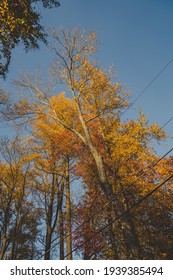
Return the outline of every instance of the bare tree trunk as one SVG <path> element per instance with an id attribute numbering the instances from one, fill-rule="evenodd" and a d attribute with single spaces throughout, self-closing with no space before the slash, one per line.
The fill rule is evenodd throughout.
<path id="1" fill-rule="evenodd" d="M 62 205 L 60 210 L 59 208 L 59 226 L 60 242 L 60 260 L 64 260 L 64 218 L 63 216 Z"/>
<path id="2" fill-rule="evenodd" d="M 46 240 L 45 251 L 45 255 L 44 259 L 46 260 L 50 260 L 51 245 L 52 234 L 52 230 L 49 224 L 47 224 Z"/>
<path id="3" fill-rule="evenodd" d="M 8 246 L 7 229 L 8 229 L 10 217 L 10 207 L 12 199 L 12 195 L 11 193 L 9 200 L 8 205 L 6 209 L 4 214 L 4 218 L 2 224 L 2 230 L 0 235 L 1 239 L 1 240 L 0 244 L 1 242 L 0 255 L 0 260 L 3 260 L 5 254 Z"/>
<path id="4" fill-rule="evenodd" d="M 69 156 L 67 156 L 66 163 L 65 171 L 66 185 L 66 237 L 66 250 L 67 260 L 72 260 L 72 243 L 71 226 L 71 203 L 70 190 L 70 186 L 69 169 Z"/>
<path id="5" fill-rule="evenodd" d="M 53 173 L 52 182 L 51 191 L 49 205 L 48 204 L 48 209 L 46 221 L 46 238 L 45 251 L 45 255 L 44 259 L 46 260 L 50 260 L 51 246 L 52 237 L 53 229 L 52 225 L 53 219 L 53 208 L 55 192 L 54 178 L 54 174 Z"/>
<path id="6" fill-rule="evenodd" d="M 10 259 L 13 260 L 15 260 L 15 257 L 16 253 L 15 255 L 16 247 L 16 240 L 15 240 L 17 232 L 16 230 L 17 224 L 17 220 L 16 222 L 13 237 L 12 247 L 11 251 L 11 255 Z"/>
<path id="7" fill-rule="evenodd" d="M 59 247 L 60 260 L 64 260 L 64 221 L 63 206 L 63 202 L 64 188 L 65 178 L 63 178 L 63 180 L 61 184 L 58 184 L 58 209 L 59 219 L 58 223 L 59 227 L 59 234 L 60 238 Z"/>
<path id="8" fill-rule="evenodd" d="M 1 239 L 1 244 L 2 244 L 0 252 L 0 260 L 3 260 L 4 258 L 4 257 L 7 247 L 8 240 L 5 234 L 3 233 L 2 232 Z"/>
<path id="9" fill-rule="evenodd" d="M 100 186 L 106 196 L 109 202 L 110 201 L 111 201 L 113 196 L 113 192 L 112 187 L 107 178 L 103 158 L 99 150 L 94 146 L 90 132 L 87 126 L 87 124 L 83 116 L 82 111 L 79 100 L 75 95 L 75 93 L 72 87 L 72 91 L 77 107 L 79 119 L 81 123 L 82 128 L 85 136 L 80 137 L 83 142 L 89 149 L 92 155 L 96 165 L 98 173 L 98 177 L 100 181 Z M 79 133 L 78 136 L 79 138 Z"/>

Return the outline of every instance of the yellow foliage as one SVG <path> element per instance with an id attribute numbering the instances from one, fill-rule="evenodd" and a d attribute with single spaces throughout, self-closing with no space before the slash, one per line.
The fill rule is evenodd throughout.
<path id="1" fill-rule="evenodd" d="M 13 31 L 17 28 L 18 24 L 21 25 L 25 25 L 25 32 L 27 32 L 27 27 L 26 16 L 27 10 L 25 10 L 23 14 L 20 15 L 20 17 L 16 17 L 15 12 L 16 11 L 11 10 L 9 6 L 9 1 L 7 0 L 2 0 L 0 4 L 0 8 L 1 22 L 1 30 L 2 30 L 4 35 L 6 35 L 9 33 L 13 33 Z"/>
<path id="2" fill-rule="evenodd" d="M 65 93 L 61 93 L 56 96 L 52 97 L 50 100 L 50 105 L 56 113 L 59 119 L 65 123 L 70 127 L 74 127 L 72 126 L 78 121 L 78 117 L 76 105 L 73 99 L 72 99 L 65 97 Z"/>

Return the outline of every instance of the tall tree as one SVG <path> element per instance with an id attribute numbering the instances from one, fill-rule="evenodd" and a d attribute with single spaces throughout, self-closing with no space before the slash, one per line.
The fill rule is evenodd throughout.
<path id="1" fill-rule="evenodd" d="M 82 157 L 77 168 L 78 175 L 82 177 L 87 190 L 83 198 L 83 205 L 81 199 L 77 214 L 78 220 L 82 218 L 81 223 L 85 220 L 88 222 L 77 231 L 76 245 L 85 252 L 85 257 L 90 259 L 95 258 L 112 259 L 110 258 L 130 259 L 141 258 L 158 259 L 163 257 L 162 253 L 167 251 L 172 243 L 172 239 L 169 234 L 172 227 L 172 213 L 171 192 L 167 186 L 173 186 L 171 182 L 157 194 L 153 194 L 152 198 L 142 203 L 133 211 L 129 211 L 137 202 L 167 176 L 172 172 L 167 163 L 166 159 L 161 159 L 157 165 L 158 159 L 150 147 L 149 140 L 153 132 L 157 132 L 158 139 L 165 134 L 154 125 L 150 127 L 142 114 L 138 121 L 134 122 L 130 121 L 120 125 L 115 124 L 109 125 L 109 123 L 103 128 L 107 130 L 106 137 L 106 144 L 109 151 L 108 157 L 105 149 L 104 157 L 107 173 L 114 186 L 115 198 L 115 202 L 121 200 L 124 206 L 123 210 L 117 206 L 117 214 L 113 217 L 117 217 L 128 210 L 127 214 L 113 223 L 109 219 L 108 205 L 98 188 L 99 184 L 95 176 L 95 167 L 93 162 L 87 153 Z M 111 224 L 102 233 L 102 231 L 93 238 L 92 238 L 99 229 L 104 228 L 105 224 Z M 96 239 L 101 247 L 95 247 Z M 88 223 L 92 225 L 92 230 L 89 231 Z M 103 140 L 96 136 L 97 141 Z M 96 223 L 98 218 L 100 226 Z M 97 135 L 99 129 L 95 129 Z M 164 233 L 167 227 L 167 234 Z M 112 228 L 115 235 L 112 235 Z M 103 208 L 103 204 L 108 206 Z M 128 221 L 128 231 L 126 226 Z M 101 142 L 96 145 L 101 145 Z"/>
<path id="2" fill-rule="evenodd" d="M 38 196 L 45 197 L 42 199 L 44 206 L 44 215 L 46 219 L 46 225 L 45 258 L 50 259 L 53 234 L 58 234 L 60 238 L 60 246 L 59 251 L 60 259 L 64 259 L 64 248 L 66 248 L 66 255 L 68 255 L 68 259 L 72 259 L 72 255 L 70 253 L 72 249 L 71 222 L 71 198 L 70 189 L 71 185 L 70 178 L 70 171 L 72 158 L 75 154 L 75 148 L 71 146 L 74 140 L 72 136 L 56 123 L 48 118 L 48 116 L 43 117 L 38 114 L 37 121 L 34 125 L 32 133 L 33 135 L 32 143 L 33 147 L 33 151 L 39 153 L 38 157 L 35 161 L 35 171 L 34 176 L 36 180 L 35 184 L 38 192 Z M 68 238 L 64 238 L 64 232 L 67 237 Z M 64 212 L 63 208 L 67 209 Z M 41 190 L 42 196 L 40 193 Z"/>
<path id="3" fill-rule="evenodd" d="M 30 259 L 36 257 L 36 242 L 38 231 L 39 220 L 36 212 L 34 211 L 35 207 L 34 203 L 30 197 L 31 193 L 29 176 L 30 176 L 30 159 L 28 158 L 26 148 L 18 138 L 11 141 L 8 139 L 1 140 L 0 145 L 0 150 L 2 161 L 0 164 L 1 169 L 0 180 L 0 220 L 1 235 L 0 236 L 0 259 L 8 258 L 11 259 L 23 259 L 21 258 Z"/>
<path id="4" fill-rule="evenodd" d="M 37 127 L 38 130 L 34 138 L 30 141 L 30 145 L 32 145 L 32 151 L 33 153 L 37 152 L 37 157 L 34 162 L 33 178 L 32 178 L 35 196 L 39 206 L 39 210 L 40 217 L 42 221 L 43 231 L 42 238 L 43 236 L 44 253 L 45 251 L 44 258 L 46 260 L 50 260 L 52 251 L 51 248 L 53 244 L 53 238 L 57 233 L 58 223 L 58 219 L 60 219 L 62 209 L 63 201 L 64 190 L 63 171 L 58 156 L 56 152 L 54 143 L 52 142 L 50 137 L 45 132 L 43 126 L 41 131 L 38 124 L 35 128 Z M 62 234 L 62 232 L 59 233 Z"/>
<path id="5" fill-rule="evenodd" d="M 33 103 L 26 99 L 18 102 L 10 112 L 14 118 L 27 116 L 31 116 L 32 123 L 37 118 L 48 118 L 49 128 L 51 132 L 53 122 L 57 127 L 57 132 L 60 127 L 65 135 L 72 135 L 74 143 L 77 143 L 78 150 L 80 151 L 77 156 L 78 166 L 78 171 L 89 193 L 94 193 L 93 188 L 102 198 L 100 201 L 107 203 L 107 208 L 103 217 L 103 223 L 108 220 L 109 228 L 105 246 L 107 245 L 109 251 L 104 254 L 109 258 L 141 258 L 143 255 L 142 247 L 144 243 L 140 238 L 139 233 L 139 227 L 130 213 L 123 215 L 130 207 L 157 184 L 161 178 L 155 167 L 141 178 L 142 171 L 153 161 L 158 159 L 150 146 L 152 137 L 158 140 L 164 139 L 165 135 L 157 124 L 149 125 L 144 115 L 140 113 L 139 119 L 132 121 L 121 121 L 120 117 L 122 110 L 128 106 L 127 98 L 127 94 L 119 84 L 114 79 L 110 70 L 106 72 L 98 65 L 94 58 L 94 53 L 96 50 L 98 42 L 95 33 L 87 34 L 75 29 L 70 31 L 62 29 L 60 33 L 53 32 L 55 43 L 52 47 L 57 59 L 51 69 L 50 76 L 67 92 L 56 95 L 49 87 L 42 86 L 38 78 L 31 75 L 25 75 L 20 81 L 16 82 L 22 89 L 30 90 L 35 99 Z M 98 228 L 97 222 L 94 222 L 94 226 L 90 225 L 93 231 Z M 115 218 L 122 215 L 121 219 L 118 220 L 118 224 L 114 222 Z M 82 237 L 87 240 L 87 230 Z M 88 252 L 85 249 L 85 257 L 89 258 Z M 124 191 L 129 187 L 130 191 Z M 130 189 L 131 184 L 135 187 Z M 114 198 L 120 193 L 116 200 Z M 82 212 L 85 217 L 88 215 Z M 65 144 L 66 137 L 63 138 Z M 29 94 L 27 98 L 31 98 Z M 88 198 L 92 200 L 92 196 Z M 134 185 L 134 180 L 137 180 Z"/>

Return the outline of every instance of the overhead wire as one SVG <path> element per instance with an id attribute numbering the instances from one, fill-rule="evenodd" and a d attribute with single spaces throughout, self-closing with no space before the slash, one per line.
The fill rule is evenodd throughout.
<path id="1" fill-rule="evenodd" d="M 112 224 L 121 218 L 135 208 L 142 202 L 149 197 L 155 192 L 162 186 L 167 182 L 173 178 L 173 174 L 171 175 L 165 180 L 160 184 L 153 190 L 151 191 L 136 203 L 130 208 L 124 212 L 107 224 L 98 231 L 92 236 L 88 238 L 81 244 L 80 244 L 73 249 L 72 251 L 67 254 L 66 254 L 64 258 L 65 258 L 69 255 L 75 252 L 76 251 L 96 236 L 103 231 Z"/>
<path id="2" fill-rule="evenodd" d="M 172 117 L 160 128 L 162 129 L 167 125 L 173 120 L 173 117 Z"/>
<path id="3" fill-rule="evenodd" d="M 125 111 L 120 114 L 120 119 L 136 102 L 146 91 L 154 82 L 154 81 L 158 79 L 158 78 L 173 61 L 173 59 L 172 57 L 169 61 L 161 70 L 149 83 L 138 95 L 132 103 L 127 107 Z M 138 177 L 137 177 L 135 181 L 131 183 L 128 187 L 119 192 L 110 202 L 106 204 L 98 211 L 91 216 L 76 228 L 71 234 L 75 232 L 77 230 L 81 227 L 92 218 L 102 211 L 103 210 L 112 202 L 116 199 L 126 190 L 135 183 L 138 179 L 144 175 L 146 171 L 145 171 Z M 173 150 L 173 148 L 172 148 L 163 156 L 151 167 L 149 169 L 154 167 L 157 164 L 167 155 Z M 53 249 L 53 248 L 59 244 L 60 244 L 60 241 L 59 241 L 51 248 L 39 257 L 40 260 L 45 254 L 46 253 Z M 173 117 L 172 117 L 158 130 L 161 130 L 169 123 L 173 120 Z M 65 236 L 63 240 L 65 240 L 70 234 L 69 234 Z M 133 155 L 126 161 L 127 162 L 131 159 Z M 70 255 L 73 251 L 70 253 L 69 253 Z M 67 257 L 68 255 L 64 256 Z M 151 138 L 153 137 L 152 135 Z"/>
<path id="4" fill-rule="evenodd" d="M 173 148 L 172 148 L 167 152 L 155 162 L 154 163 L 154 164 L 150 166 L 131 183 L 125 188 L 118 193 L 108 202 L 102 207 L 93 214 L 74 229 L 71 233 L 71 234 L 67 234 L 63 239 L 63 241 L 72 234 L 76 232 L 78 230 L 86 223 L 89 221 L 101 212 L 114 201 L 119 198 L 119 196 L 129 189 L 132 186 L 144 175 L 146 174 L 146 172 L 154 167 L 163 159 L 170 153 L 173 151 Z M 60 244 L 60 241 L 59 241 L 56 243 L 49 249 L 41 255 L 38 259 L 38 260 L 42 258 L 46 253 L 53 249 L 58 245 Z M 55 238 L 54 241 L 56 240 Z"/>
<path id="5" fill-rule="evenodd" d="M 147 170 L 145 171 L 133 182 L 126 188 L 121 191 L 109 202 L 103 206 L 100 210 L 95 213 L 81 224 L 73 231 L 72 231 L 71 235 L 73 233 L 81 227 L 87 222 L 102 211 L 112 202 L 120 195 L 136 182 L 138 178 L 142 177 L 146 172 Z M 159 159 L 156 162 L 153 166 L 149 167 L 149 170 L 159 163 L 159 162 L 173 150 L 173 148 L 170 149 L 170 150 Z M 60 242 L 59 240 L 53 247 L 49 249 L 40 256 L 39 259 L 40 259 L 44 256 L 46 252 L 48 252 L 54 248 L 61 243 Z M 161 130 L 173 120 L 173 117 L 171 117 L 159 130 L 159 131 Z M 129 157 L 125 163 L 126 164 L 135 154 L 133 154 L 130 158 Z M 63 239 L 64 240 L 68 237 L 69 237 L 70 234 L 66 235 Z M 55 238 L 54 242 L 56 240 Z M 151 138 L 153 137 L 152 135 Z M 124 166 L 124 163 L 123 164 Z"/>
<path id="6" fill-rule="evenodd" d="M 122 117 L 132 106 L 133 108 L 133 106 L 136 102 L 146 91 L 154 82 L 154 81 L 158 79 L 158 78 L 165 70 L 173 61 L 173 59 L 172 57 L 169 61 L 161 70 L 149 83 L 137 96 L 132 103 L 128 106 L 124 112 L 123 111 L 121 115 L 120 113 L 120 117 Z"/>

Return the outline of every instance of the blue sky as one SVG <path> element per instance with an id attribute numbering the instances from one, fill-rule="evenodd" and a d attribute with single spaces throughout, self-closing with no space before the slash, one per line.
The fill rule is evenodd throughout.
<path id="1" fill-rule="evenodd" d="M 88 31 L 96 31 L 102 43 L 97 55 L 99 60 L 103 65 L 108 66 L 113 65 L 117 75 L 117 79 L 120 83 L 124 84 L 126 88 L 132 92 L 132 102 L 173 57 L 173 0 L 109 0 L 105 1 L 101 0 L 61 0 L 61 7 L 51 10 L 44 10 L 40 7 L 40 11 L 43 17 L 42 22 L 46 28 L 53 27 L 70 27 L 77 26 Z M 135 118 L 137 114 L 137 108 L 140 104 L 144 113 L 148 114 L 150 123 L 157 122 L 162 126 L 173 116 L 173 63 L 171 63 L 159 77 L 138 100 L 135 104 L 123 117 L 128 119 Z M 14 94 L 11 81 L 19 77 L 20 73 L 26 70 L 34 71 L 39 65 L 44 77 L 48 66 L 52 61 L 52 57 L 44 45 L 42 43 L 40 51 L 32 52 L 26 54 L 21 45 L 14 50 L 8 76 L 5 81 L 0 81 L 1 86 L 5 88 Z M 168 150 L 173 146 L 173 142 L 171 138 L 173 134 L 172 130 L 173 122 L 172 122 L 164 128 L 169 134 L 169 140 L 161 146 L 155 145 L 158 152 L 162 154 Z M 0 135 L 8 133 L 10 130 L 1 125 Z"/>

